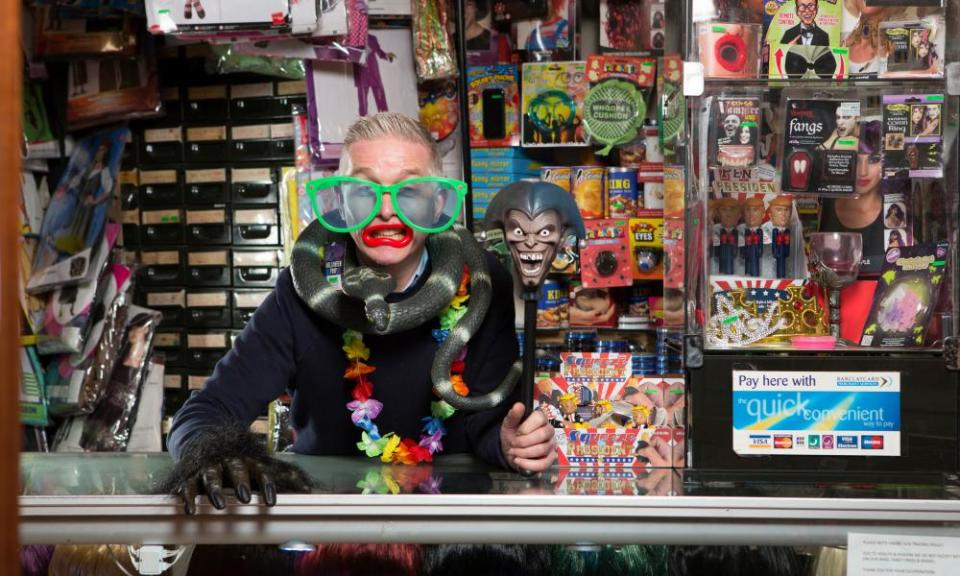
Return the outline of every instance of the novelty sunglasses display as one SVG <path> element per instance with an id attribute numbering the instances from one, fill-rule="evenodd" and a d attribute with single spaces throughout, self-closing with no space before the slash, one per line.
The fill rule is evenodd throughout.
<path id="1" fill-rule="evenodd" d="M 420 177 L 404 180 L 391 185 L 383 185 L 363 179 L 346 176 L 332 176 L 307 182 L 306 189 L 315 214 L 325 228 L 338 233 L 349 233 L 366 227 L 381 210 L 384 195 L 389 194 L 395 211 L 402 222 L 414 230 L 425 233 L 438 233 L 450 228 L 455 221 L 468 190 L 467 184 L 459 180 L 441 177 Z"/>

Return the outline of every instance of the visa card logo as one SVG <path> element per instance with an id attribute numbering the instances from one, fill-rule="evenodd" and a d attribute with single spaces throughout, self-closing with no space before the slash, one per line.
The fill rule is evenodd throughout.
<path id="1" fill-rule="evenodd" d="M 813 449 L 820 449 L 820 435 L 809 435 L 807 439 L 807 444 L 808 448 Z"/>
<path id="2" fill-rule="evenodd" d="M 863 449 L 868 450 L 882 450 L 884 447 L 884 437 L 880 435 L 861 435 L 861 444 Z"/>
<path id="3" fill-rule="evenodd" d="M 838 435 L 837 438 L 837 449 L 856 449 L 858 446 L 858 440 L 857 436 L 847 435 Z"/>
<path id="4" fill-rule="evenodd" d="M 770 448 L 771 437 L 768 435 L 750 435 L 750 447 L 755 448 Z"/>
<path id="5" fill-rule="evenodd" d="M 789 435 L 775 435 L 774 440 L 774 448 L 781 449 L 793 449 L 793 436 Z"/>

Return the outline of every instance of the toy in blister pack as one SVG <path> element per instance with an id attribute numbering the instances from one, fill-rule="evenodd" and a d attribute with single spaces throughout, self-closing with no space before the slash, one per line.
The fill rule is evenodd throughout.
<path id="1" fill-rule="evenodd" d="M 91 261 L 104 233 L 111 198 L 124 146 L 129 139 L 129 129 L 115 128 L 94 133 L 81 140 L 76 146 L 68 164 L 55 190 L 45 213 L 33 266 L 34 275 L 27 284 L 28 291 L 37 292 L 59 285 L 74 284 L 91 280 L 99 271 L 94 272 L 91 267 Z"/>
<path id="2" fill-rule="evenodd" d="M 883 167 L 885 177 L 907 176 L 911 178 L 941 178 L 943 174 L 943 122 L 944 94 L 914 94 L 912 95 L 886 95 L 882 97 L 883 109 Z"/>
<path id="3" fill-rule="evenodd" d="M 468 94 L 470 127 L 470 147 L 500 147 L 515 146 L 519 144 L 519 101 L 517 69 L 515 65 L 504 64 L 495 66 L 471 67 L 467 69 Z"/>
<path id="4" fill-rule="evenodd" d="M 607 220 L 590 220 L 585 222 L 587 234 L 584 247 L 581 252 L 581 277 L 585 288 L 628 286 L 632 285 L 632 270 L 628 221 L 623 219 L 609 219 Z"/>
<path id="5" fill-rule="evenodd" d="M 715 102 L 716 109 L 712 115 L 713 121 L 711 128 L 712 134 L 710 140 L 714 165 L 725 167 L 748 168 L 757 165 L 761 123 L 761 114 L 760 99 L 751 97 L 719 97 Z"/>
<path id="6" fill-rule="evenodd" d="M 944 73 L 945 40 L 946 34 L 945 19 L 943 14 L 931 14 L 919 20 L 909 21 L 887 21 L 880 24 L 881 37 L 885 40 L 888 46 L 886 57 L 886 69 L 880 73 L 881 77 L 942 77 Z"/>
<path id="7" fill-rule="evenodd" d="M 596 153 L 600 155 L 607 155 L 615 145 L 627 144 L 638 136 L 646 116 L 646 96 L 642 89 L 650 89 L 656 81 L 656 59 L 600 55 L 591 55 L 587 61 L 587 76 L 590 86 L 585 98 L 583 116 L 584 127 L 593 142 L 606 146 Z"/>
<path id="8" fill-rule="evenodd" d="M 704 75 L 708 78 L 757 78 L 759 71 L 759 62 L 761 26 L 753 24 L 734 24 L 718 22 L 704 22 L 696 26 L 700 57 L 703 64 Z"/>
<path id="9" fill-rule="evenodd" d="M 583 127 L 583 109 L 587 87 L 585 62 L 568 62 L 528 63 L 523 65 L 522 76 L 522 114 L 521 125 L 522 145 L 526 147 L 544 146 L 588 146 L 587 137 Z"/>
<path id="10" fill-rule="evenodd" d="M 949 260 L 949 245 L 945 242 L 891 249 L 887 251 L 869 315 L 860 340 L 861 346 L 894 347 L 922 346 L 925 340 L 931 316 L 937 305 Z"/>
<path id="11" fill-rule="evenodd" d="M 859 140 L 857 133 L 861 112 L 861 100 L 850 98 L 836 99 L 800 97 L 787 99 L 785 104 L 783 161 L 781 187 L 782 191 L 832 196 L 854 196 L 857 176 L 857 155 Z"/>
<path id="12" fill-rule="evenodd" d="M 633 279 L 646 280 L 661 279 L 663 275 L 663 232 L 664 222 L 662 218 L 630 218 L 629 223 L 630 241 L 632 257 Z"/>

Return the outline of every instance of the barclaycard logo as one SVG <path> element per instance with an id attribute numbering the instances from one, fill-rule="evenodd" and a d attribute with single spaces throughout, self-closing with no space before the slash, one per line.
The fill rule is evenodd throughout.
<path id="1" fill-rule="evenodd" d="M 882 450 L 884 447 L 884 437 L 880 435 L 861 435 L 861 445 L 864 450 Z"/>
<path id="2" fill-rule="evenodd" d="M 774 440 L 774 448 L 781 449 L 793 449 L 793 435 L 775 435 Z"/>
<path id="3" fill-rule="evenodd" d="M 820 435 L 809 435 L 807 439 L 807 444 L 808 448 L 813 449 L 820 449 Z"/>
<path id="4" fill-rule="evenodd" d="M 750 448 L 769 448 L 770 446 L 771 437 L 768 435 L 749 435 L 750 443 Z"/>
<path id="5" fill-rule="evenodd" d="M 837 378 L 836 383 L 837 387 L 884 387 L 891 383 L 888 379 L 877 376 L 844 376 Z"/>
<path id="6" fill-rule="evenodd" d="M 854 449 L 858 448 L 858 440 L 857 436 L 847 435 L 838 435 L 837 438 L 837 449 Z"/>
<path id="7" fill-rule="evenodd" d="M 830 450 L 834 449 L 835 445 L 834 440 L 834 435 L 822 435 L 822 448 L 825 450 Z"/>

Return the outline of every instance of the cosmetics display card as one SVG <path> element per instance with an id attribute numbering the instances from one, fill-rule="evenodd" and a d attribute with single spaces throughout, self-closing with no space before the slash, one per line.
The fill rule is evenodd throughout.
<path id="1" fill-rule="evenodd" d="M 786 101 L 784 119 L 784 146 L 781 188 L 785 192 L 814 194 L 829 196 L 852 196 L 855 192 L 857 155 L 859 146 L 857 130 L 859 124 L 861 103 L 859 99 L 829 99 L 793 98 Z"/>

